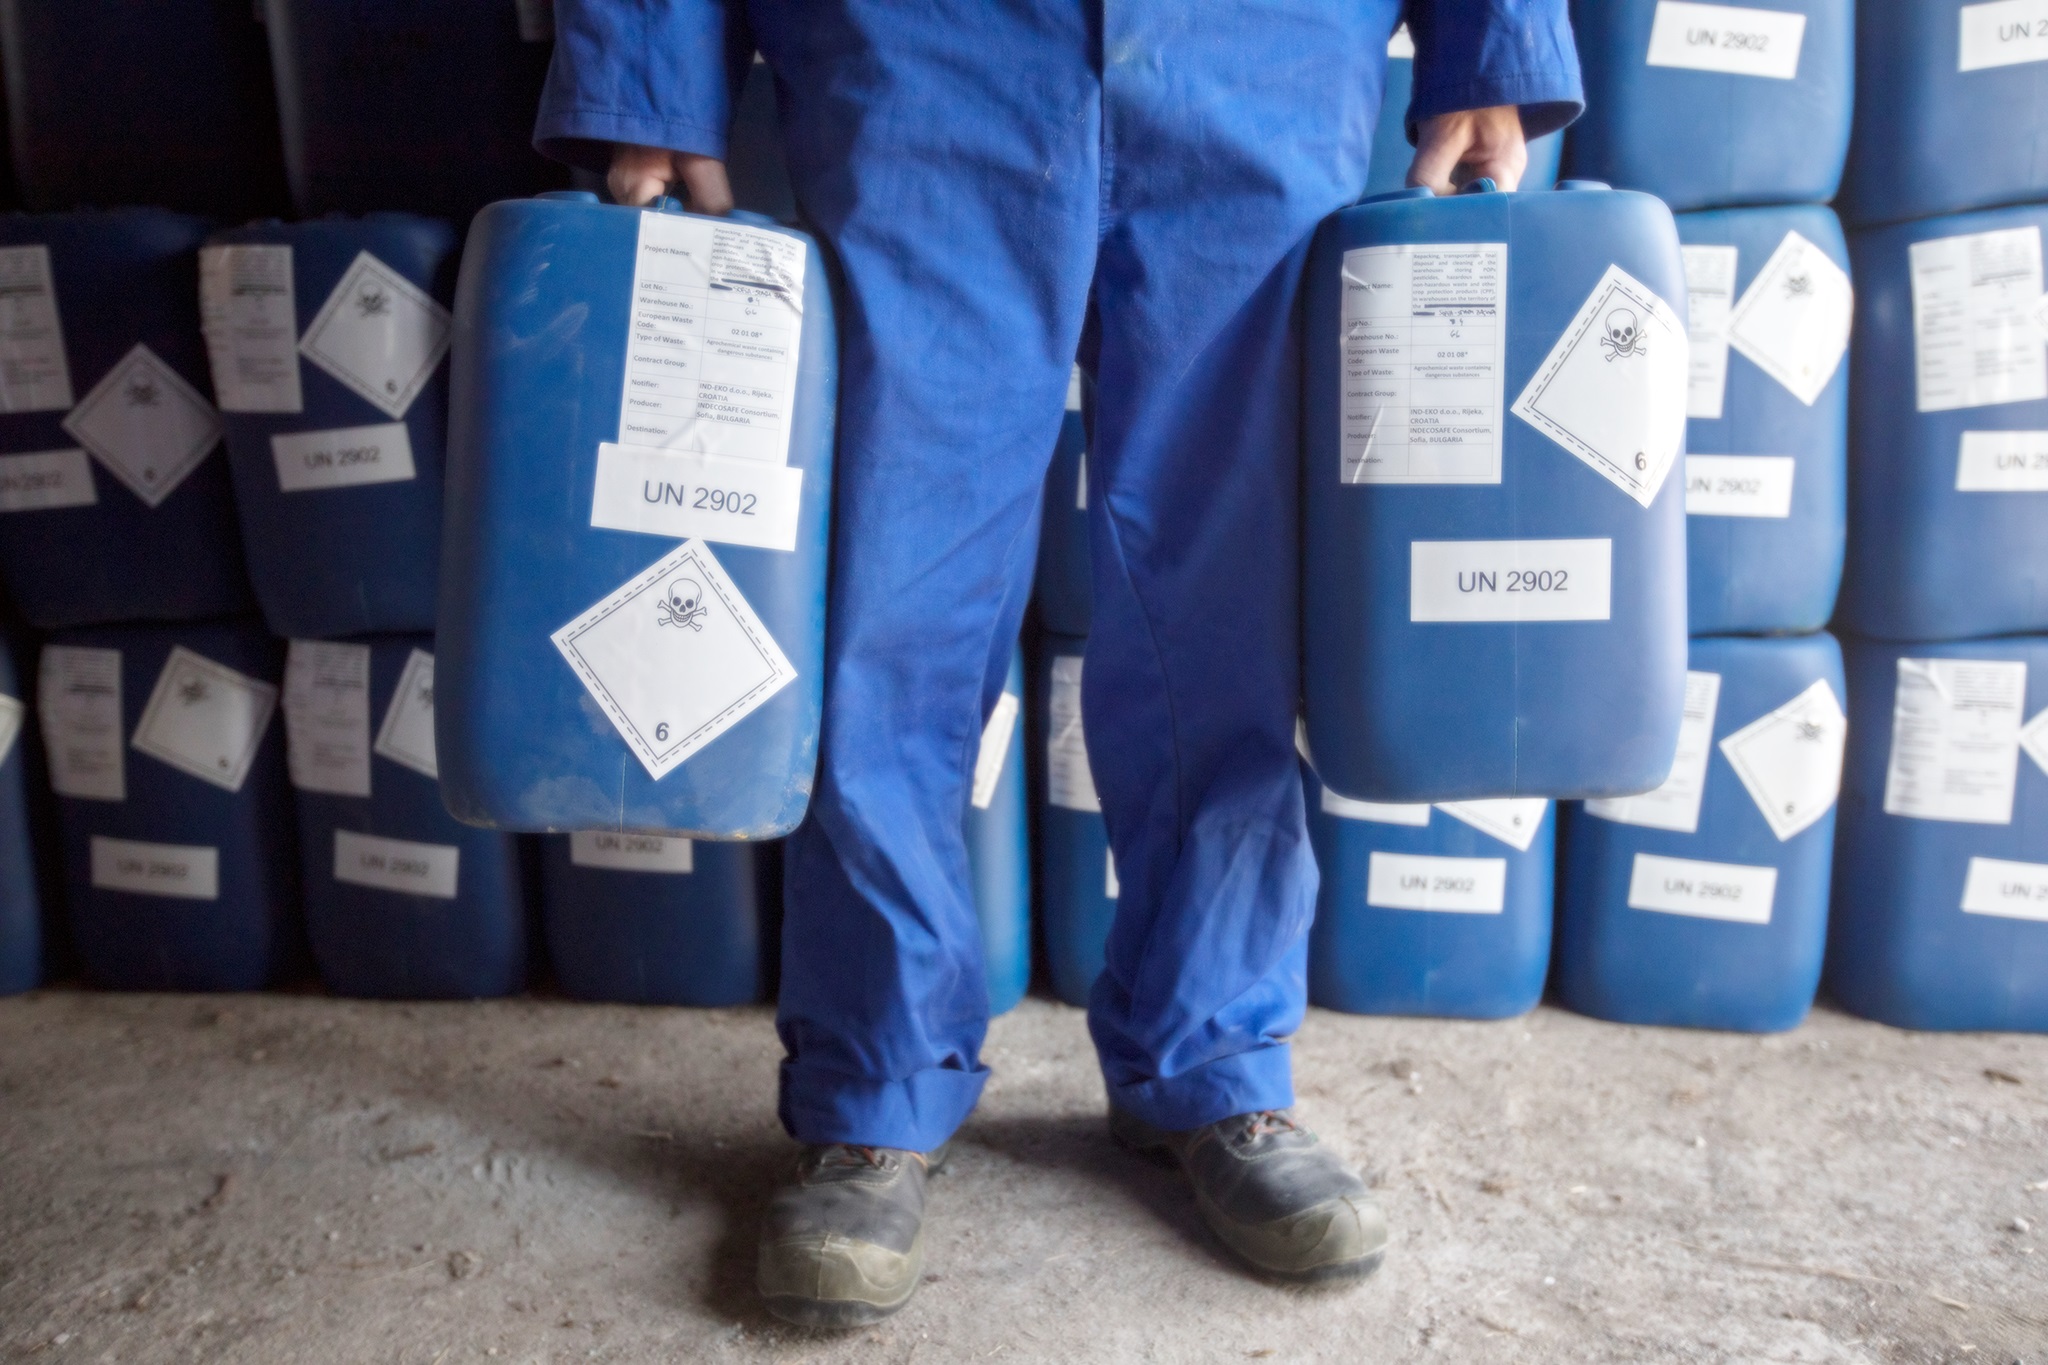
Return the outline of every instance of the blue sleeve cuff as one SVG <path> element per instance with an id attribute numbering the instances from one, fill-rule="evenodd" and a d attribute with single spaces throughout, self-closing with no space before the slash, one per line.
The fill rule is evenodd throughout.
<path id="1" fill-rule="evenodd" d="M 1409 141 L 1414 144 L 1420 123 L 1441 114 L 1513 104 L 1519 106 L 1525 139 L 1531 140 L 1565 128 L 1584 112 L 1584 95 L 1574 70 L 1570 81 L 1562 81 L 1557 73 L 1533 73 L 1512 77 L 1491 77 L 1415 88 L 1405 121 Z"/>
<path id="2" fill-rule="evenodd" d="M 552 159 L 601 173 L 609 169 L 613 143 L 626 142 L 724 159 L 727 152 L 727 129 L 708 127 L 699 123 L 644 113 L 553 107 L 544 100 L 533 138 L 535 148 Z"/>
<path id="3" fill-rule="evenodd" d="M 1407 0 L 1404 13 L 1416 45 L 1413 90 L 1405 124 L 1412 143 L 1422 122 L 1442 114 L 1507 105 L 1519 107 L 1525 137 L 1532 139 L 1563 129 L 1583 111 L 1584 97 L 1577 51 L 1565 0 Z"/>
<path id="4" fill-rule="evenodd" d="M 734 96 L 754 49 L 741 0 L 556 0 L 555 43 L 533 135 L 534 147 L 546 156 L 601 173 L 609 167 L 612 144 L 627 142 L 724 159 Z"/>

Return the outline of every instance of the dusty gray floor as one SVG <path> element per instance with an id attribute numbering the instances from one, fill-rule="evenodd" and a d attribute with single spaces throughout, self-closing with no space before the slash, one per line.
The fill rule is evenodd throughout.
<path id="1" fill-rule="evenodd" d="M 778 1327 L 750 1299 L 751 1223 L 789 1151 L 772 1119 L 773 1036 L 764 1010 L 691 1013 L 532 1002 L 382 1007 L 316 998 L 105 997 L 58 991 L 0 1003 L 0 1358 L 63 1362 L 880 1361 L 1103 1361 L 2048 1362 L 2048 1038 L 1906 1035 L 1824 1012 L 1796 1034 L 1767 1038 L 1620 1028 L 1552 1011 L 1489 1025 L 1312 1016 L 1297 1047 L 1305 1110 L 1320 1130 L 1377 1175 L 1397 1233 L 1386 1271 L 1362 1288 L 1333 1294 L 1278 1291 L 1240 1278 L 1203 1240 L 1176 1178 L 1123 1157 L 1102 1135 L 1099 1091 L 1079 1014 L 1038 1000 L 996 1024 L 989 1051 L 998 1073 L 933 1201 L 929 1282 L 910 1309 L 882 1329 L 834 1338 Z"/>

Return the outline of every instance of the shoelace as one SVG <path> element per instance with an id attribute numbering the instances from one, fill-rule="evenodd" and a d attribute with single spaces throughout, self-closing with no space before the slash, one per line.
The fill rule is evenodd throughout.
<path id="1" fill-rule="evenodd" d="M 1254 1113 L 1243 1131 L 1241 1141 L 1249 1142 L 1266 1135 L 1275 1135 L 1302 1131 L 1301 1127 L 1286 1110 L 1266 1110 Z"/>
<path id="2" fill-rule="evenodd" d="M 878 1170 L 887 1170 L 889 1166 L 889 1154 L 885 1149 L 857 1144 L 830 1144 L 823 1147 L 816 1159 L 813 1169 L 820 1170 L 830 1167 L 847 1168 L 861 1166 Z M 927 1159 L 923 1153 L 907 1152 L 903 1154 L 926 1165 Z"/>

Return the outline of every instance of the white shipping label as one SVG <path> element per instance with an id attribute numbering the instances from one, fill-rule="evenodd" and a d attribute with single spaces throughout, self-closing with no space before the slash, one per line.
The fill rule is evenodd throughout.
<path id="1" fill-rule="evenodd" d="M 26 708 L 19 699 L 0 693 L 0 764 L 4 764 L 11 753 L 20 731 Z"/>
<path id="2" fill-rule="evenodd" d="M 1720 863 L 1637 853 L 1634 858 L 1626 905 L 1633 909 L 1760 925 L 1770 922 L 1778 872 L 1775 867 Z"/>
<path id="3" fill-rule="evenodd" d="M 1718 419 L 1723 415 L 1729 341 L 1728 331 L 1738 273 L 1739 249 L 1731 245 L 1684 245 L 1681 250 L 1688 291 L 1688 337 L 1689 359 L 1687 414 L 1689 418 Z"/>
<path id="4" fill-rule="evenodd" d="M 1116 869 L 1114 851 L 1113 848 L 1106 850 L 1105 893 L 1106 899 L 1115 900 L 1120 899 L 1120 883 Z"/>
<path id="5" fill-rule="evenodd" d="M 182 646 L 173 646 L 131 739 L 132 748 L 231 793 L 241 790 L 280 696 L 277 686 L 245 675 Z"/>
<path id="6" fill-rule="evenodd" d="M 1647 508 L 1654 500 L 1683 445 L 1688 401 L 1689 350 L 1686 332 L 1670 305 L 1616 265 L 1610 265 L 1517 399 L 1512 410 Z"/>
<path id="7" fill-rule="evenodd" d="M 1972 857 L 1968 864 L 1960 908 L 1965 913 L 2048 922 L 2048 865 L 1978 857 Z"/>
<path id="8" fill-rule="evenodd" d="M 1791 456 L 1686 456 L 1686 511 L 1689 516 L 1712 516 L 1783 519 L 1790 516 L 1796 464 Z"/>
<path id="9" fill-rule="evenodd" d="M 1082 658 L 1078 656 L 1058 656 L 1052 663 L 1048 703 L 1049 719 L 1047 742 L 1047 796 L 1050 804 L 1072 810 L 1098 812 L 1101 807 L 1088 759 L 1082 716 Z"/>
<path id="10" fill-rule="evenodd" d="M 175 845 L 126 840 L 95 835 L 90 841 L 90 879 L 94 888 L 178 899 L 215 900 L 219 897 L 218 851 L 216 847 Z"/>
<path id="11" fill-rule="evenodd" d="M 437 300 L 365 249 L 359 253 L 339 280 L 298 344 L 300 353 L 391 418 L 402 418 L 429 380 L 449 347 L 452 325 L 450 314 Z"/>
<path id="12" fill-rule="evenodd" d="M 1006 691 L 1000 695 L 984 727 L 980 741 L 971 785 L 971 802 L 975 809 L 988 809 L 992 804 L 1011 746 L 1021 706 L 1020 698 Z"/>
<path id="13" fill-rule="evenodd" d="M 1411 543 L 1411 622 L 1603 621 L 1610 618 L 1611 572 L 1611 539 L 1501 541 L 1416 541 Z"/>
<path id="14" fill-rule="evenodd" d="M 554 0 L 514 0 L 518 29 L 521 40 L 530 43 L 551 42 L 555 37 L 554 14 Z"/>
<path id="15" fill-rule="evenodd" d="M 73 405 L 73 394 L 48 249 L 44 244 L 0 248 L 0 412 L 64 411 Z"/>
<path id="16" fill-rule="evenodd" d="M 285 244 L 240 244 L 202 247 L 200 254 L 200 306 L 215 395 L 221 410 L 235 412 L 300 413 L 304 407 L 299 372 L 292 246 Z"/>
<path id="17" fill-rule="evenodd" d="M 676 453 L 646 447 L 600 443 L 590 522 L 595 527 L 785 551 L 795 551 L 800 512 L 803 470 L 751 460 L 684 452 Z"/>
<path id="18" fill-rule="evenodd" d="M 1528 851 L 1542 825 L 1549 803 L 1546 798 L 1504 798 L 1442 803 L 1437 803 L 1437 808 L 1466 824 L 1523 852 Z"/>
<path id="19" fill-rule="evenodd" d="M 1661 0 L 1655 9 L 1646 65 L 1786 80 L 1796 78 L 1806 19 L 1804 14 L 1775 10 Z"/>
<path id="20" fill-rule="evenodd" d="M 1425 828 L 1430 822 L 1431 805 L 1425 803 L 1384 803 L 1359 800 L 1343 796 L 1323 785 L 1319 800 L 1320 809 L 1325 813 L 1341 818 L 1359 821 Z"/>
<path id="21" fill-rule="evenodd" d="M 336 829 L 334 837 L 334 880 L 370 888 L 441 899 L 453 899 L 458 893 L 460 848 L 454 846 L 430 844 Z"/>
<path id="22" fill-rule="evenodd" d="M 786 655 L 704 542 L 688 540 L 553 634 L 554 644 L 653 779 L 658 781 L 768 700 L 798 676 Z"/>
<path id="23" fill-rule="evenodd" d="M 657 874 L 688 874 L 694 871 L 693 841 L 679 836 L 601 831 L 579 831 L 570 835 L 570 860 L 572 865 L 605 870 Z"/>
<path id="24" fill-rule="evenodd" d="M 1341 482 L 1348 484 L 1497 484 L 1501 481 L 1502 419 L 1506 327 L 1507 247 L 1500 242 L 1360 247 L 1345 251 L 1341 271 L 1340 363 L 1341 375 Z"/>
<path id="25" fill-rule="evenodd" d="M 2048 397 L 2048 355 L 2034 311 L 2042 295 L 2041 239 L 2038 228 L 2030 226 L 1914 242 L 1909 248 L 1918 411 L 1927 412 L 2035 400 Z"/>
<path id="26" fill-rule="evenodd" d="M 269 438 L 281 492 L 290 493 L 414 480 L 416 473 L 407 426 L 401 422 L 339 429 L 275 434 Z"/>
<path id="27" fill-rule="evenodd" d="M 806 261 L 803 245 L 787 235 L 737 223 L 650 211 L 641 213 L 618 434 L 618 443 L 782 465 L 786 465 L 800 350 Z"/>
<path id="28" fill-rule="evenodd" d="M 1729 343 L 1806 405 L 1811 406 L 1835 375 L 1849 344 L 1853 315 L 1853 289 L 1849 275 L 1818 246 L 1795 231 L 1788 231 L 1735 307 L 1729 323 Z"/>
<path id="29" fill-rule="evenodd" d="M 222 434 L 220 418 L 209 402 L 146 345 L 139 343 L 111 369 L 63 420 L 62 427 L 151 509 L 161 504 L 210 453 Z"/>
<path id="30" fill-rule="evenodd" d="M 1828 681 L 1818 680 L 1790 701 L 1724 738 L 1719 746 L 1775 834 L 1783 842 L 1809 827 L 1833 806 L 1839 791 L 1848 721 Z"/>
<path id="31" fill-rule="evenodd" d="M 98 500 L 89 460 L 84 450 L 73 448 L 0 457 L 0 512 L 36 511 L 96 504 Z"/>
<path id="32" fill-rule="evenodd" d="M 1498 914 L 1504 910 L 1507 861 L 1503 858 L 1458 858 L 1373 851 L 1369 860 L 1366 904 L 1381 908 L 1438 912 Z"/>
<path id="33" fill-rule="evenodd" d="M 1992 3 L 1964 5 L 1959 8 L 1958 73 L 2048 60 L 2048 0 L 1996 0 Z"/>
<path id="34" fill-rule="evenodd" d="M 434 699 L 434 655 L 415 647 L 411 652 L 381 722 L 373 752 L 431 779 L 438 780 Z"/>
<path id="35" fill-rule="evenodd" d="M 363 645 L 295 640 L 289 643 L 282 698 L 291 782 L 299 790 L 367 798 L 372 794 L 370 720 L 371 647 Z"/>
<path id="36" fill-rule="evenodd" d="M 2019 734 L 2019 742 L 2022 749 L 2044 774 L 2048 774 L 2048 708 L 2045 708 L 2024 725 Z"/>
<path id="37" fill-rule="evenodd" d="M 1415 47 L 1412 35 L 1404 22 L 1396 27 L 1389 40 L 1387 48 L 1387 56 L 1391 59 L 1400 59 L 1413 60 L 1415 56 Z"/>
<path id="38" fill-rule="evenodd" d="M 1711 672 L 1687 671 L 1681 724 L 1672 769 L 1665 782 L 1651 792 L 1627 797 L 1594 799 L 1583 802 L 1585 813 L 1608 821 L 1689 834 L 1696 833 L 1711 754 L 1721 675 Z"/>
<path id="39" fill-rule="evenodd" d="M 1964 431 L 1960 438 L 1955 489 L 1960 492 L 2048 492 L 2048 431 L 2007 430 L 2003 431 Z"/>
<path id="40" fill-rule="evenodd" d="M 40 658 L 37 702 L 52 790 L 63 797 L 119 802 L 125 800 L 125 764 L 122 710 L 122 656 L 118 649 L 53 645 L 44 647 Z"/>
<path id="41" fill-rule="evenodd" d="M 1900 658 L 1897 667 L 1892 736 L 1883 807 L 1888 814 L 1915 818 L 2004 825 L 2011 822 L 2027 667 L 2023 661 Z"/>

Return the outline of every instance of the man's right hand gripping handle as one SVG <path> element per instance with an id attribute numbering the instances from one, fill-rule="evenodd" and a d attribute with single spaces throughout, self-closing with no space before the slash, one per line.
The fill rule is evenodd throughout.
<path id="1" fill-rule="evenodd" d="M 724 215 L 733 208 L 733 197 L 724 163 L 714 157 L 626 143 L 615 144 L 606 184 L 614 201 L 627 206 L 643 206 L 669 192 L 685 200 L 690 210 L 701 214 Z"/>

